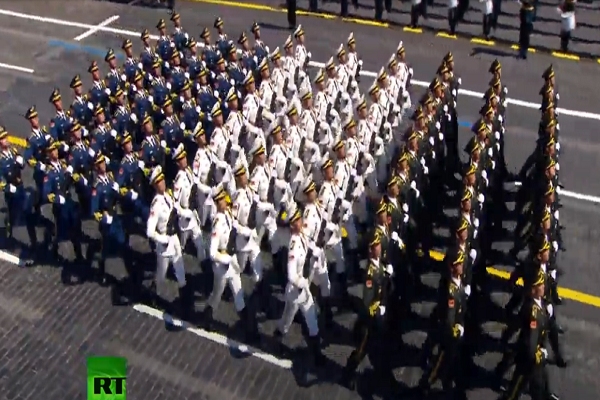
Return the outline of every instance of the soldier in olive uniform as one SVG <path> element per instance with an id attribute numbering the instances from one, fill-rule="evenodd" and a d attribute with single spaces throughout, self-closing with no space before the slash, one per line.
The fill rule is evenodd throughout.
<path id="1" fill-rule="evenodd" d="M 434 310 L 435 314 L 433 318 L 436 326 L 433 333 L 437 330 L 438 353 L 429 367 L 423 375 L 419 384 L 418 391 L 422 397 L 426 397 L 432 386 L 439 378 L 442 382 L 443 388 L 447 395 L 451 395 L 452 382 L 460 378 L 459 359 L 461 344 L 464 331 L 464 320 L 466 308 L 466 302 L 468 295 L 465 291 L 465 286 L 462 281 L 463 267 L 465 260 L 465 254 L 461 251 L 454 251 L 446 256 L 450 270 L 449 277 L 440 281 L 439 297 L 438 302 Z"/>
<path id="2" fill-rule="evenodd" d="M 514 357 L 516 364 L 516 368 L 509 386 L 505 392 L 499 398 L 503 400 L 517 400 L 527 387 L 532 400 L 559 400 L 558 396 L 551 393 L 546 365 L 548 360 L 548 352 L 545 347 L 548 338 L 555 356 L 557 365 L 563 369 L 567 365 L 560 351 L 557 331 L 554 326 L 555 321 L 552 317 L 554 313 L 553 306 L 544 299 L 546 274 L 542 269 L 538 269 L 534 279 L 527 283 L 528 296 L 515 323 L 521 329 L 515 347 Z"/>
<path id="3" fill-rule="evenodd" d="M 369 262 L 363 290 L 363 305 L 354 329 L 358 344 L 356 349 L 351 353 L 343 372 L 342 383 L 353 391 L 356 387 L 356 369 L 368 353 L 371 364 L 380 376 L 388 378 L 393 383 L 395 379 L 390 368 L 385 339 L 386 325 L 385 317 L 389 290 L 393 273 L 393 268 L 390 264 L 386 264 L 383 256 L 381 238 L 376 232 L 371 235 L 368 245 L 369 249 Z"/>

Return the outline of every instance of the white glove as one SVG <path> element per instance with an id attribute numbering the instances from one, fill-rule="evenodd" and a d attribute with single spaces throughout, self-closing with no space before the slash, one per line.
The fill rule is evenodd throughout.
<path id="1" fill-rule="evenodd" d="M 482 177 L 487 180 L 488 177 L 487 172 L 488 171 L 483 170 L 482 173 Z"/>
<path id="2" fill-rule="evenodd" d="M 435 125 L 437 130 L 441 129 L 441 126 L 439 121 L 436 121 Z"/>
<path id="3" fill-rule="evenodd" d="M 307 56 L 309 59 L 312 58 L 312 55 L 310 51 L 307 53 Z M 362 64 L 362 60 L 358 62 L 360 63 L 359 64 L 363 65 Z"/>
<path id="4" fill-rule="evenodd" d="M 474 231 L 473 238 L 476 239 L 478 235 L 478 231 L 476 228 Z"/>
<path id="5" fill-rule="evenodd" d="M 384 306 L 379 306 L 379 311 L 381 316 L 385 315 L 386 307 Z"/>
<path id="6" fill-rule="evenodd" d="M 552 244 L 552 246 L 555 252 L 559 250 L 559 246 L 557 241 L 553 241 Z"/>
<path id="7" fill-rule="evenodd" d="M 175 47 L 175 43 L 174 42 L 170 42 L 170 47 L 173 48 Z"/>
<path id="8" fill-rule="evenodd" d="M 559 151 L 560 149 L 560 143 L 557 142 L 555 145 L 556 150 Z"/>
<path id="9" fill-rule="evenodd" d="M 143 65 L 140 61 L 137 65 L 137 66 L 139 70 L 143 70 Z"/>
<path id="10" fill-rule="evenodd" d="M 88 148 L 88 154 L 92 157 L 94 157 L 96 153 L 95 152 L 94 150 L 90 148 L 89 150 Z"/>
<path id="11" fill-rule="evenodd" d="M 551 272 L 550 270 L 550 275 L 555 281 L 556 279 L 557 274 L 556 270 L 552 270 Z"/>
<path id="12" fill-rule="evenodd" d="M 413 68 L 411 67 L 409 67 L 409 71 L 408 69 L 410 75 L 412 76 L 413 74 Z"/>
<path id="13" fill-rule="evenodd" d="M 15 186 L 11 184 L 9 184 L 9 189 L 10 193 L 16 193 L 17 189 L 16 186 Z"/>
<path id="14" fill-rule="evenodd" d="M 115 182 L 113 182 L 112 187 L 114 191 L 119 191 L 119 185 Z"/>
<path id="15" fill-rule="evenodd" d="M 389 275 L 393 275 L 394 271 L 393 266 L 390 264 L 388 264 L 385 269 L 385 272 Z"/>
<path id="16" fill-rule="evenodd" d="M 64 204 L 66 201 L 65 197 L 64 197 L 61 195 L 57 196 L 59 197 L 59 204 Z"/>
<path id="17" fill-rule="evenodd" d="M 138 193 L 136 191 L 132 190 L 130 190 L 132 200 L 135 201 L 138 197 Z"/>
<path id="18" fill-rule="evenodd" d="M 214 91 L 213 93 L 215 98 L 219 98 L 219 92 L 218 90 L 214 90 Z"/>
<path id="19" fill-rule="evenodd" d="M 548 304 L 547 306 L 547 310 L 550 317 L 551 316 L 553 315 L 553 306 L 552 304 Z"/>
<path id="20" fill-rule="evenodd" d="M 471 292 L 471 288 L 470 285 L 466 285 L 464 288 L 464 291 L 467 296 L 470 296 Z"/>
<path id="21" fill-rule="evenodd" d="M 558 220 L 559 220 L 559 212 L 560 211 L 556 210 L 553 215 L 554 215 L 555 219 Z"/>
<path id="22" fill-rule="evenodd" d="M 190 77 L 189 73 L 187 72 L 185 72 L 184 75 L 186 78 L 187 79 L 191 78 Z"/>
<path id="23" fill-rule="evenodd" d="M 498 119 L 501 123 L 503 120 L 503 119 L 502 115 L 498 115 Z"/>
<path id="24" fill-rule="evenodd" d="M 479 203 L 483 203 L 485 201 L 485 197 L 482 193 L 478 194 L 477 199 Z"/>
<path id="25" fill-rule="evenodd" d="M 560 170 L 560 166 L 559 163 L 556 163 L 555 166 L 556 171 L 559 171 Z"/>
<path id="26" fill-rule="evenodd" d="M 167 144 L 165 140 L 161 140 L 160 143 L 161 147 L 166 148 L 167 146 Z"/>
<path id="27" fill-rule="evenodd" d="M 508 92 L 507 86 L 506 88 L 505 86 L 503 90 L 506 95 Z"/>
<path id="28" fill-rule="evenodd" d="M 130 116 L 130 119 L 135 123 L 139 122 L 138 121 L 137 117 L 133 112 Z"/>
<path id="29" fill-rule="evenodd" d="M 423 167 L 425 167 L 426 163 L 425 159 L 423 158 L 425 157 L 421 157 L 420 162 Z"/>
<path id="30" fill-rule="evenodd" d="M 459 337 L 462 337 L 464 334 L 464 327 L 462 325 L 458 324 L 456 325 L 458 332 L 459 330 Z"/>
<path id="31" fill-rule="evenodd" d="M 38 166 L 39 164 L 39 168 L 42 172 L 46 170 L 46 167 L 44 163 L 39 163 Z"/>
<path id="32" fill-rule="evenodd" d="M 469 257 L 470 256 L 472 260 L 475 260 L 477 255 L 477 251 L 475 249 L 471 249 L 469 253 Z"/>
<path id="33" fill-rule="evenodd" d="M 411 181 L 410 186 L 413 190 L 416 190 L 417 188 L 416 183 L 413 179 L 413 181 Z"/>
<path id="34" fill-rule="evenodd" d="M 116 138 L 117 136 L 117 131 L 115 129 L 111 129 L 110 134 L 113 138 Z"/>
<path id="35" fill-rule="evenodd" d="M 560 126 L 557 122 L 556 129 L 556 130 L 560 130 Z M 558 143 L 557 144 L 558 146 Z"/>
<path id="36" fill-rule="evenodd" d="M 459 76 L 458 80 L 458 84 L 461 85 L 462 84 L 462 80 Z"/>
<path id="37" fill-rule="evenodd" d="M 393 231 L 395 232 L 392 232 L 391 239 L 396 242 L 400 240 L 399 236 L 398 236 L 397 232 Z"/>
<path id="38" fill-rule="evenodd" d="M 358 87 L 358 85 L 356 81 L 354 80 L 352 81 L 351 82 L 351 87 L 354 89 Z"/>
<path id="39" fill-rule="evenodd" d="M 442 141 L 444 140 L 444 134 L 440 132 L 438 135 L 439 140 Z"/>
<path id="40" fill-rule="evenodd" d="M 169 90 L 171 90 L 171 86 L 172 87 L 170 82 L 168 82 L 167 81 L 166 86 Z"/>
<path id="41" fill-rule="evenodd" d="M 201 109 L 200 106 L 196 106 L 195 111 L 199 114 L 201 113 Z"/>
<path id="42" fill-rule="evenodd" d="M 420 196 L 420 191 L 418 189 L 414 189 L 415 191 L 416 198 L 419 198 Z"/>
<path id="43" fill-rule="evenodd" d="M 179 126 L 181 128 L 179 129 L 185 130 L 186 126 L 184 122 L 181 122 Z"/>
<path id="44" fill-rule="evenodd" d="M 105 94 L 110 95 L 111 93 L 110 89 L 109 88 L 105 88 L 104 91 Z"/>
<path id="45" fill-rule="evenodd" d="M 448 106 L 445 104 L 444 103 L 443 109 L 446 114 L 448 111 Z"/>
<path id="46" fill-rule="evenodd" d="M 302 277 L 302 278 L 299 279 L 298 284 L 298 285 L 300 289 L 304 289 L 308 290 L 310 286 L 310 284 L 308 280 L 307 279 Z"/>
<path id="47" fill-rule="evenodd" d="M 548 353 L 546 349 L 545 348 L 541 348 L 540 350 L 542 355 L 542 359 L 545 360 L 548 358 Z"/>
<path id="48" fill-rule="evenodd" d="M 23 158 L 21 157 L 23 156 L 18 155 L 16 158 L 16 162 L 22 166 L 24 162 Z"/>
<path id="49" fill-rule="evenodd" d="M 179 100 L 182 104 L 183 102 L 184 104 L 185 100 L 183 96 L 179 96 Z"/>
<path id="50" fill-rule="evenodd" d="M 153 104 L 154 102 L 153 96 L 151 95 L 149 96 L 148 97 L 148 101 Z"/>
<path id="51" fill-rule="evenodd" d="M 428 175 L 428 173 L 429 171 L 427 166 L 422 167 L 424 168 L 424 174 L 427 175 Z"/>
<path id="52" fill-rule="evenodd" d="M 112 223 L 113 219 L 114 218 L 110 215 L 107 215 L 106 218 L 106 224 L 110 225 Z"/>
<path id="53" fill-rule="evenodd" d="M 145 165 L 145 163 L 141 160 L 139 160 L 138 163 L 138 167 L 141 169 L 143 169 Z"/>
<path id="54" fill-rule="evenodd" d="M 436 154 L 435 151 L 432 151 L 432 159 L 435 159 L 436 158 Z"/>
<path id="55" fill-rule="evenodd" d="M 119 77 L 122 79 L 120 80 L 124 82 L 128 79 L 127 78 L 125 74 L 123 74 Z"/>
<path id="56" fill-rule="evenodd" d="M 479 220 L 480 219 L 476 218 L 474 220 L 474 225 L 477 229 L 479 226 Z"/>
<path id="57" fill-rule="evenodd" d="M 409 207 L 408 204 L 404 203 L 403 205 L 402 203 L 402 210 L 406 213 L 410 212 L 409 211 Z"/>
<path id="58" fill-rule="evenodd" d="M 94 110 L 94 105 L 90 102 L 88 102 L 87 105 L 88 109 L 92 111 Z"/>
<path id="59" fill-rule="evenodd" d="M 496 164 L 497 163 L 493 160 L 491 161 L 492 169 L 495 170 Z"/>
<path id="60" fill-rule="evenodd" d="M 433 146 L 435 143 L 434 138 L 430 136 L 429 139 L 429 143 Z"/>
<path id="61" fill-rule="evenodd" d="M 488 151 L 487 152 L 489 157 L 493 156 L 493 152 L 492 148 L 488 148 Z"/>
<path id="62" fill-rule="evenodd" d="M 68 152 L 70 147 L 65 142 L 62 147 L 64 152 Z"/>
<path id="63" fill-rule="evenodd" d="M 497 140 L 500 140 L 500 134 L 497 130 L 494 134 L 494 135 Z"/>
<path id="64" fill-rule="evenodd" d="M 555 96 L 558 101 L 560 98 L 559 92 L 558 94 L 557 92 Z"/>
<path id="65" fill-rule="evenodd" d="M 69 165 L 66 170 L 68 170 L 66 171 L 70 174 L 73 174 L 74 170 L 72 166 Z"/>
<path id="66" fill-rule="evenodd" d="M 457 94 L 456 92 L 456 89 L 452 89 L 452 94 L 455 98 Z"/>

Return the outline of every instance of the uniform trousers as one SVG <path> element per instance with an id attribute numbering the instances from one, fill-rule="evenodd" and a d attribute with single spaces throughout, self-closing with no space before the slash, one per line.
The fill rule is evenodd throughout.
<path id="1" fill-rule="evenodd" d="M 244 309 L 245 307 L 244 293 L 242 289 L 241 277 L 240 275 L 241 271 L 236 257 L 232 257 L 230 264 L 224 264 L 213 261 L 213 289 L 207 303 L 215 311 L 220 303 L 226 285 L 228 284 L 233 295 L 235 308 L 238 313 Z"/>

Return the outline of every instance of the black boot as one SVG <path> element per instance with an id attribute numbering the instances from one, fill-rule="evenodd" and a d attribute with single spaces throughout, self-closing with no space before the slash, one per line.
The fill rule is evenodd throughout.
<path id="1" fill-rule="evenodd" d="M 333 325 L 333 315 L 331 303 L 331 298 L 329 297 L 324 297 L 322 298 L 321 299 L 321 310 L 323 314 L 323 318 L 324 326 L 328 329 L 330 329 Z"/>
<path id="2" fill-rule="evenodd" d="M 184 321 L 188 320 L 190 315 L 190 306 L 189 295 L 190 291 L 188 285 L 182 286 L 184 287 L 179 287 L 178 292 L 178 300 L 177 298 L 178 306 L 178 311 L 180 318 Z"/>
<path id="3" fill-rule="evenodd" d="M 260 341 L 258 326 L 254 317 L 251 313 L 247 305 L 244 309 L 238 312 L 239 317 L 241 323 L 244 328 L 244 332 L 246 341 L 250 343 L 256 343 Z"/>
<path id="4" fill-rule="evenodd" d="M 341 379 L 339 383 L 352 391 L 355 391 L 357 383 L 356 370 L 357 366 L 354 360 L 356 356 L 356 350 L 352 352 L 352 353 L 348 359 L 346 365 L 343 370 Z"/>
<path id="5" fill-rule="evenodd" d="M 209 332 L 213 330 L 213 321 L 214 323 L 213 315 L 213 311 L 212 307 L 207 305 L 204 311 L 203 320 L 203 326 L 205 330 L 209 331 Z"/>

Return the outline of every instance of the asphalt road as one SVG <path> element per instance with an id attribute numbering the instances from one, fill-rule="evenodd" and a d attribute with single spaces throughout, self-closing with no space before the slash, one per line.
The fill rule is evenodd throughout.
<path id="1" fill-rule="evenodd" d="M 193 333 L 169 333 L 158 320 L 135 311 L 131 306 L 114 307 L 111 292 L 94 284 L 64 285 L 65 273 L 52 266 L 65 261 L 49 260 L 47 265 L 22 270 L 7 262 L 0 266 L 0 316 L 3 338 L 0 354 L 5 353 L 0 366 L 0 387 L 6 387 L 0 398 L 78 398 L 85 394 L 85 354 L 128 356 L 131 368 L 128 385 L 132 398 L 245 398 L 359 398 L 331 383 L 347 355 L 352 314 L 342 314 L 335 319 L 339 326 L 327 336 L 331 344 L 325 349 L 332 364 L 322 376 L 324 382 L 307 389 L 298 389 L 292 372 L 253 357 L 232 359 L 227 349 Z M 14 136 L 26 137 L 28 124 L 21 115 L 33 103 L 46 121 L 52 116 L 48 97 L 54 86 L 62 89 L 64 98 L 69 98 L 68 82 L 78 72 L 87 83 L 86 68 L 93 59 L 100 61 L 109 46 L 118 51 L 123 37 L 100 31 L 80 41 L 72 40 L 88 29 L 1 15 L 1 9 L 93 25 L 117 14 L 120 18 L 109 27 L 139 32 L 144 28 L 152 30 L 159 18 L 168 18 L 167 11 L 92 1 L 65 2 L 56 0 L 49 3 L 38 1 L 0 2 L 0 31 L 3 35 L 0 62 L 35 70 L 33 74 L 0 68 L 0 120 Z M 596 65 L 559 60 L 535 53 L 525 62 L 501 54 L 473 53 L 473 45 L 462 40 L 449 41 L 424 35 L 411 35 L 379 28 L 318 19 L 300 17 L 314 61 L 325 62 L 353 29 L 366 70 L 376 72 L 403 40 L 417 80 L 430 80 L 445 52 L 452 51 L 465 89 L 481 92 L 488 86 L 487 66 L 497 56 L 503 65 L 503 78 L 511 98 L 537 103 L 542 71 L 553 61 L 556 69 L 562 108 L 594 113 L 599 84 L 595 78 Z M 594 398 L 600 394 L 600 386 L 596 379 L 600 361 L 595 348 L 600 338 L 600 310 L 582 303 L 570 302 L 558 309 L 560 321 L 569 331 L 564 337 L 566 353 L 573 363 L 565 372 L 551 368 L 555 390 L 567 397 Z M 565 198 L 561 215 L 567 252 L 561 255 L 561 265 L 567 273 L 561 280 L 561 286 L 598 296 L 599 279 L 596 270 L 599 213 L 596 204 Z M 599 121 L 561 115 L 561 143 L 565 152 L 561 159 L 561 179 L 569 191 L 600 196 L 600 186 L 589 172 L 597 170 L 598 149 L 594 139 Z M 217 14 L 224 18 L 227 30 L 234 39 L 255 20 L 262 24 L 264 40 L 273 48 L 287 37 L 285 14 L 183 2 L 177 5 L 188 32 L 197 35 L 205 25 L 210 27 Z M 510 169 L 518 169 L 534 147 L 539 113 L 533 109 L 511 105 L 508 112 L 506 152 Z M 421 371 L 415 364 L 417 349 L 424 337 L 423 324 L 418 318 L 408 324 L 403 338 L 407 345 L 399 349 L 397 379 L 410 387 L 417 383 Z M 490 338 L 486 343 L 486 354 L 477 359 L 482 367 L 469 398 L 492 399 L 484 370 L 494 366 L 499 356 L 498 344 Z M 482 99 L 461 95 L 459 102 L 459 117 L 464 126 L 474 121 Z M 226 301 L 220 308 L 221 333 L 237 338 L 233 306 Z M 199 287 L 204 287 L 201 271 L 192 258 L 185 259 L 188 276 Z M 261 323 L 265 352 L 277 353 L 269 338 L 274 328 L 273 319 Z M 131 248 L 152 265 L 146 241 L 137 237 Z M 416 314 L 426 314 L 433 304 L 427 293 L 412 307 Z M 120 260 L 110 261 L 108 271 L 118 279 L 124 274 Z M 299 329 L 296 325 L 285 343 L 293 348 L 301 344 Z M 508 298 L 499 282 L 493 299 L 501 304 Z M 502 329 L 498 322 L 488 322 L 485 326 L 493 338 Z M 85 222 L 87 235 L 94 237 L 94 224 Z M 435 287 L 435 274 L 423 277 L 425 282 Z M 461 141 L 466 142 L 470 134 L 466 127 L 461 130 Z M 68 246 L 60 249 L 65 258 L 73 257 Z M 281 303 L 276 300 L 273 305 L 277 317 L 281 311 Z M 372 83 L 366 77 L 361 84 L 364 90 Z M 166 292 L 169 299 L 176 293 L 172 286 Z M 499 243 L 496 248 L 505 249 L 509 243 Z M 491 312 L 491 320 L 497 320 L 497 313 Z M 202 289 L 196 294 L 202 303 Z M 415 96 L 423 90 L 415 87 Z"/>

